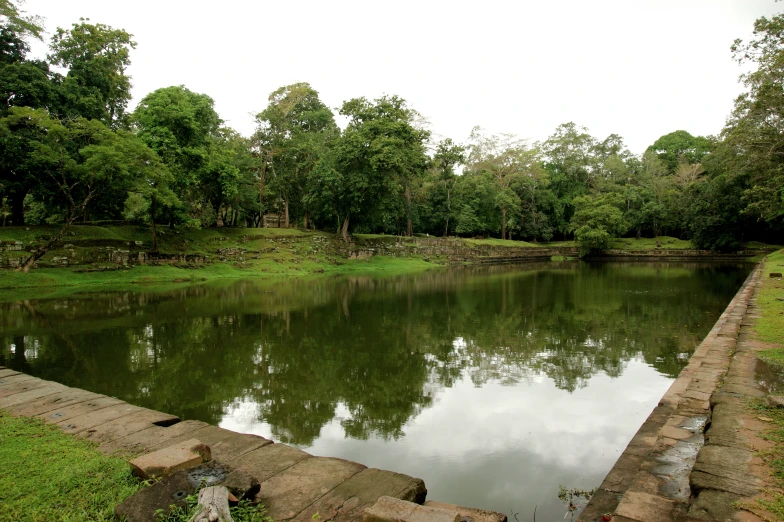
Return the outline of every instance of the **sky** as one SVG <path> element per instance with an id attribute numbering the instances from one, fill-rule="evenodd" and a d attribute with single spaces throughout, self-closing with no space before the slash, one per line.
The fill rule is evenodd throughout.
<path id="1" fill-rule="evenodd" d="M 632 152 L 639 154 L 663 134 L 682 129 L 696 135 L 719 134 L 743 86 L 737 81 L 742 69 L 732 59 L 730 48 L 735 38 L 750 38 L 755 18 L 774 15 L 783 8 L 772 0 L 556 0 L 479 1 L 403 0 L 346 1 L 342 0 L 259 1 L 143 0 L 27 0 L 23 7 L 30 14 L 42 15 L 49 35 L 57 27 L 68 27 L 82 17 L 129 31 L 139 45 L 132 53 L 133 108 L 149 91 L 177 84 L 213 97 L 216 109 L 227 124 L 247 136 L 254 131 L 253 115 L 266 108 L 268 95 L 280 86 L 308 81 L 328 106 L 335 108 L 353 97 L 377 98 L 385 94 L 401 96 L 428 120 L 434 135 L 463 142 L 477 124 L 490 133 L 511 133 L 534 141 L 546 139 L 560 123 L 574 121 L 601 139 L 612 133 L 621 135 Z M 36 42 L 32 53 L 42 58 L 46 45 Z"/>

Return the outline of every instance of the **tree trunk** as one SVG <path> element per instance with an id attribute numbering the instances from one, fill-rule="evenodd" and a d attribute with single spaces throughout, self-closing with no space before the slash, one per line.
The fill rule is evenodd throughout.
<path id="1" fill-rule="evenodd" d="M 16 271 L 27 273 L 37 260 L 44 256 L 55 244 L 61 240 L 74 221 L 78 213 L 74 210 L 70 214 L 69 218 L 59 232 L 42 247 L 28 257 Z"/>
<path id="2" fill-rule="evenodd" d="M 188 522 L 233 522 L 229 509 L 229 501 L 228 503 L 229 491 L 225 486 L 214 486 L 202 489 L 199 493 L 198 504 L 200 511 L 190 518 Z"/>
<path id="3" fill-rule="evenodd" d="M 348 236 L 348 232 L 350 215 L 347 215 L 343 223 L 341 231 L 342 237 L 344 241 L 344 242 L 348 243 L 349 241 Z"/>
<path id="4" fill-rule="evenodd" d="M 446 223 L 444 237 L 448 237 L 449 217 L 451 211 L 450 192 L 448 188 L 447 191 L 447 210 Z"/>
<path id="5" fill-rule="evenodd" d="M 83 210 L 83 216 L 82 221 L 83 223 L 87 223 L 88 221 L 88 214 L 89 214 L 87 206 L 85 206 Z"/>
<path id="6" fill-rule="evenodd" d="M 24 217 L 24 200 L 27 192 L 17 193 L 13 191 L 9 197 L 11 209 L 11 223 L 15 226 L 24 226 L 25 222 Z"/>
<path id="7" fill-rule="evenodd" d="M 155 217 L 156 203 L 155 196 L 151 196 L 151 203 L 150 211 L 151 219 L 152 241 L 152 252 L 158 252 L 157 235 L 156 230 Z"/>
<path id="8" fill-rule="evenodd" d="M 260 197 L 259 224 L 258 228 L 264 228 L 264 203 L 265 181 L 265 177 L 267 162 L 269 155 L 263 159 L 263 161 L 260 176 L 259 193 Z"/>
<path id="9" fill-rule="evenodd" d="M 289 228 L 290 224 L 289 208 L 289 204 L 288 199 L 285 199 L 284 203 L 285 213 L 285 228 Z"/>
<path id="10" fill-rule="evenodd" d="M 303 229 L 307 230 L 308 228 L 308 211 L 306 211 L 304 212 L 303 221 Z"/>
<path id="11" fill-rule="evenodd" d="M 408 185 L 406 185 L 405 192 L 405 196 L 407 203 L 407 236 L 413 236 L 413 227 L 411 217 L 411 194 L 410 189 Z"/>
<path id="12" fill-rule="evenodd" d="M 501 211 L 502 215 L 501 232 L 501 239 L 504 240 L 506 239 L 506 208 L 502 206 Z"/>

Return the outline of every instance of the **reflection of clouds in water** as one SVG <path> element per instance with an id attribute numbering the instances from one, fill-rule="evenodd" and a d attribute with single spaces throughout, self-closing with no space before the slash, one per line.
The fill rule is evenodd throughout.
<path id="1" fill-rule="evenodd" d="M 513 506 L 501 505 L 510 498 L 521 498 L 520 506 L 539 505 L 541 519 L 561 513 L 556 495 L 559 482 L 574 487 L 593 488 L 600 482 L 671 382 L 641 360 L 632 360 L 621 377 L 595 376 L 586 387 L 570 392 L 557 388 L 552 380 L 541 375 L 513 386 L 488 383 L 479 388 L 465 375 L 450 388 L 440 388 L 437 400 L 407 422 L 399 439 L 390 441 L 372 434 L 367 441 L 347 438 L 341 422 L 352 415 L 342 402 L 337 405 L 335 418 L 322 428 L 318 439 L 305 450 L 316 455 L 339 457 L 357 461 L 372 467 L 388 469 L 423 478 L 430 492 L 428 498 L 473 505 L 507 512 Z M 271 437 L 271 427 L 258 419 L 258 410 L 254 403 L 240 401 L 230 406 L 221 422 L 221 427 Z"/>

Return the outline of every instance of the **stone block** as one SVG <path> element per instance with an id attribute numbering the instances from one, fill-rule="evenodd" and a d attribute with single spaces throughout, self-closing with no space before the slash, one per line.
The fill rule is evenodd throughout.
<path id="1" fill-rule="evenodd" d="M 766 397 L 766 402 L 769 407 L 784 408 L 784 396 L 770 395 Z"/>
<path id="2" fill-rule="evenodd" d="M 157 424 L 175 424 L 180 420 L 175 416 L 145 409 L 139 412 L 107 422 L 101 425 L 87 430 L 79 434 L 81 436 L 97 443 L 106 442 L 127 436 Z"/>
<path id="3" fill-rule="evenodd" d="M 664 498 L 646 493 L 629 491 L 624 496 L 616 510 L 617 515 L 641 522 L 671 522 L 674 518 L 673 513 L 675 506 L 674 502 Z"/>
<path id="4" fill-rule="evenodd" d="M 164 478 L 156 482 L 149 487 L 141 489 L 135 494 L 127 498 L 115 508 L 115 515 L 118 520 L 124 520 L 128 522 L 148 522 L 156 520 L 155 511 L 162 508 L 167 513 L 171 506 L 185 507 L 185 497 L 194 493 L 198 489 L 189 482 L 187 474 L 183 471 Z"/>
<path id="5" fill-rule="evenodd" d="M 37 415 L 37 417 L 41 418 L 47 422 L 56 423 L 80 416 L 86 413 L 117 405 L 125 404 L 124 402 L 114 398 L 103 396 L 97 398 L 69 405 L 58 406 L 56 409 Z"/>
<path id="6" fill-rule="evenodd" d="M 256 477 L 262 482 L 293 466 L 301 461 L 311 457 L 311 455 L 298 449 L 282 444 L 269 444 L 245 454 L 233 463 L 238 467 L 246 470 Z"/>
<path id="7" fill-rule="evenodd" d="M 507 522 L 507 515 L 499 512 L 489 511 L 443 503 L 435 501 L 429 501 L 424 504 L 425 507 L 429 507 L 448 510 L 449 511 L 457 511 L 463 522 L 468 522 L 467 518 L 475 522 Z"/>
<path id="8" fill-rule="evenodd" d="M 210 425 L 201 421 L 187 420 L 168 427 L 153 426 L 124 437 L 103 443 L 99 446 L 100 450 L 108 454 L 120 452 L 140 453 L 153 451 L 156 446 L 171 445 L 179 441 L 194 438 L 193 433 Z"/>
<path id="9" fill-rule="evenodd" d="M 380 498 L 371 508 L 366 509 L 363 518 L 363 522 L 461 522 L 461 515 L 456 511 L 423 506 L 391 497 L 385 496 Z"/>
<path id="10" fill-rule="evenodd" d="M 241 434 L 230 430 L 208 425 L 201 429 L 187 434 L 180 438 L 169 442 L 162 443 L 151 449 L 159 449 L 165 446 L 191 438 L 196 438 L 210 446 L 214 459 L 230 464 L 245 454 L 264 446 L 272 443 L 271 440 L 256 435 L 248 434 Z"/>
<path id="11" fill-rule="evenodd" d="M 351 477 L 363 470 L 367 466 L 338 458 L 310 457 L 300 462 L 267 480 L 261 483 L 261 492 L 255 498 L 267 507 L 267 514 L 277 522 L 292 519 L 317 500 Z"/>
<path id="12" fill-rule="evenodd" d="M 122 402 L 121 403 L 77 416 L 57 423 L 60 428 L 67 433 L 77 434 L 87 430 L 122 417 L 126 417 L 138 412 L 144 411 L 144 409 Z"/>
<path id="13" fill-rule="evenodd" d="M 300 512 L 293 520 L 297 522 L 311 522 L 314 514 L 318 513 L 321 519 L 336 522 L 353 522 L 362 518 L 365 509 L 373 506 L 381 496 L 386 496 L 420 504 L 424 503 L 427 493 L 424 482 L 420 479 L 397 473 L 373 468 L 369 468 L 361 471 L 336 487 Z"/>
<path id="14" fill-rule="evenodd" d="M 139 457 L 130 462 L 134 474 L 142 479 L 146 479 L 157 476 L 166 476 L 181 470 L 198 466 L 204 462 L 211 460 L 211 453 L 209 447 L 195 438 Z"/>
<path id="15" fill-rule="evenodd" d="M 13 406 L 7 409 L 20 416 L 37 416 L 56 409 L 99 398 L 99 395 L 93 393 L 71 388 L 66 390 L 52 395 L 46 395 L 35 400 Z"/>

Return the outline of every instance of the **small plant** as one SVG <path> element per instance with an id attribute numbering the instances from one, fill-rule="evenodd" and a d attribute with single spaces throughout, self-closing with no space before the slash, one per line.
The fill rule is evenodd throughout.
<path id="1" fill-rule="evenodd" d="M 589 490 L 581 490 L 576 488 L 568 489 L 564 485 L 559 485 L 559 490 L 558 497 L 567 507 L 567 511 L 564 517 L 570 516 L 572 520 L 575 515 L 582 510 L 596 491 L 596 488 Z"/>
<path id="2" fill-rule="evenodd" d="M 187 522 L 199 512 L 198 503 L 198 491 L 193 494 L 185 497 L 185 506 L 170 506 L 170 510 L 166 514 L 163 509 L 156 510 L 155 517 L 156 522 Z M 274 522 L 272 518 L 264 515 L 264 506 L 259 504 L 255 504 L 249 500 L 243 499 L 238 502 L 236 506 L 230 507 L 230 514 L 235 522 Z"/>

